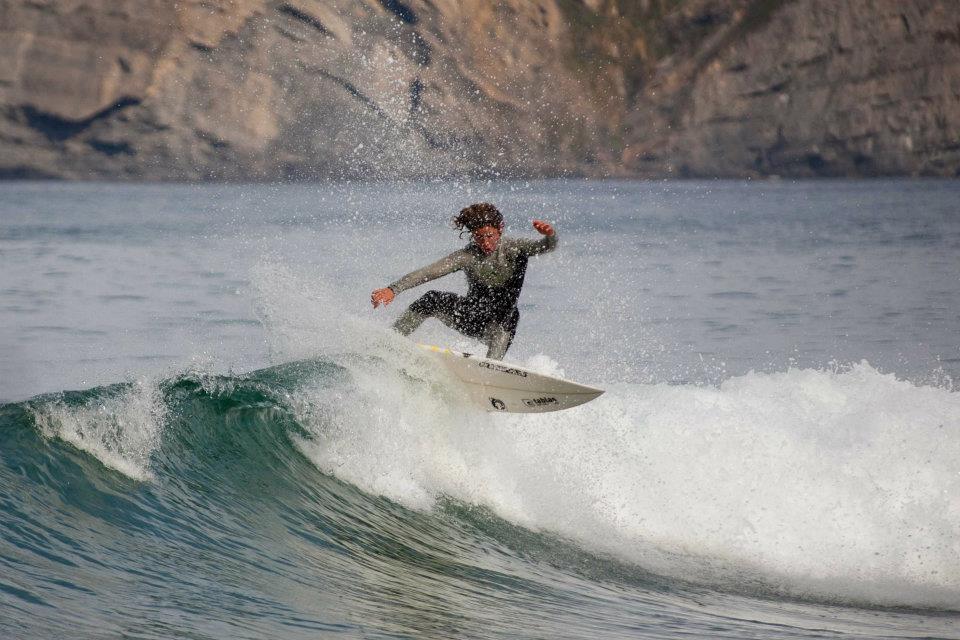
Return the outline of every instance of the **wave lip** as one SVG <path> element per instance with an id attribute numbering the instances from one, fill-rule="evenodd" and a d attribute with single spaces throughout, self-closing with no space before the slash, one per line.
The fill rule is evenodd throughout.
<path id="1" fill-rule="evenodd" d="M 48 394 L 23 403 L 25 410 L 32 415 L 35 425 L 45 437 L 60 439 L 93 456 L 106 466 L 137 480 L 151 480 L 150 458 L 159 445 L 166 409 L 156 385 L 148 380 L 103 387 L 88 391 Z"/>

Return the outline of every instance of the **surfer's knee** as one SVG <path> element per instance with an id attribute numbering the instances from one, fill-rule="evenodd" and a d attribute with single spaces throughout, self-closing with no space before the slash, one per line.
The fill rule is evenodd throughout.
<path id="1" fill-rule="evenodd" d="M 421 296 L 410 305 L 409 309 L 418 313 L 428 315 L 432 315 L 438 311 L 442 297 L 440 291 L 431 290 Z"/>
<path id="2" fill-rule="evenodd" d="M 426 320 L 427 316 L 412 309 L 408 308 L 404 313 L 400 315 L 393 325 L 394 330 L 402 335 L 406 336 L 412 333 Z"/>
<path id="3" fill-rule="evenodd" d="M 431 290 L 423 295 L 410 305 L 410 310 L 428 316 L 436 316 L 434 317 L 454 315 L 457 307 L 456 302 L 459 297 L 455 294 L 450 292 Z"/>

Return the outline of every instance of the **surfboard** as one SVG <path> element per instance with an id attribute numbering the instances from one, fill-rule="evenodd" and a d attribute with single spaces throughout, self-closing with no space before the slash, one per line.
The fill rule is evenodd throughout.
<path id="1" fill-rule="evenodd" d="M 435 346 L 420 344 L 419 346 L 433 353 L 438 359 L 465 387 L 474 403 L 481 408 L 493 412 L 538 413 L 568 409 L 588 402 L 603 394 L 604 390 L 533 371 L 511 363 L 479 357 L 471 354 Z"/>

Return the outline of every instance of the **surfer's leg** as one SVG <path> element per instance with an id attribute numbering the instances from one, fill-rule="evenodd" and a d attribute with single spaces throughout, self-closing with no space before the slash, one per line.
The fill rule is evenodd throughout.
<path id="1" fill-rule="evenodd" d="M 411 335 L 427 318 L 435 317 L 448 326 L 455 328 L 454 324 L 459 301 L 463 298 L 451 292 L 429 291 L 412 303 L 408 308 L 394 323 L 393 328 L 403 335 Z"/>
<path id="2" fill-rule="evenodd" d="M 499 360 L 504 357 L 512 341 L 513 335 L 505 330 L 499 323 L 495 323 L 488 326 L 484 337 L 484 341 L 487 345 L 488 349 L 486 358 Z"/>
<path id="3" fill-rule="evenodd" d="M 504 357 L 510 346 L 515 335 L 517 326 L 519 319 L 519 313 L 518 309 L 514 308 L 504 321 L 495 321 L 488 324 L 484 332 L 484 341 L 488 347 L 487 358 L 500 360 Z"/>
<path id="4" fill-rule="evenodd" d="M 471 338 L 482 339 L 487 322 L 483 309 L 478 309 L 476 302 L 467 298 L 451 292 L 430 291 L 411 305 L 410 310 L 418 316 L 413 320 L 419 320 L 414 329 L 425 319 L 429 317 L 436 318 L 448 327 Z"/>

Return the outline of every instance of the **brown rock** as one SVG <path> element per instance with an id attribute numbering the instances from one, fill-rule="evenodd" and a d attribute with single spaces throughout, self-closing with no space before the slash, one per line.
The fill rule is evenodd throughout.
<path id="1" fill-rule="evenodd" d="M 711 54 L 709 63 L 692 70 L 674 67 L 663 70 L 658 79 L 668 89 L 663 95 L 640 95 L 632 128 L 634 143 L 625 160 L 634 173 L 658 175 L 665 173 L 708 176 L 788 175 L 793 176 L 958 175 L 960 160 L 960 47 L 943 37 L 944 26 L 960 24 L 955 5 L 945 0 L 898 1 L 894 0 L 794 0 L 752 24 L 748 12 L 733 20 L 727 30 L 732 35 Z M 651 128 L 641 115 L 659 111 L 669 114 L 659 128 Z M 688 86 L 685 94 L 670 84 Z"/>
<path id="2" fill-rule="evenodd" d="M 687 0 L 683 2 L 607 0 L 337 0 L 0 0 L 0 176 L 27 177 L 178 179 L 283 179 L 426 176 L 471 173 L 495 175 L 957 175 L 960 160 L 960 25 L 950 0 Z"/>

